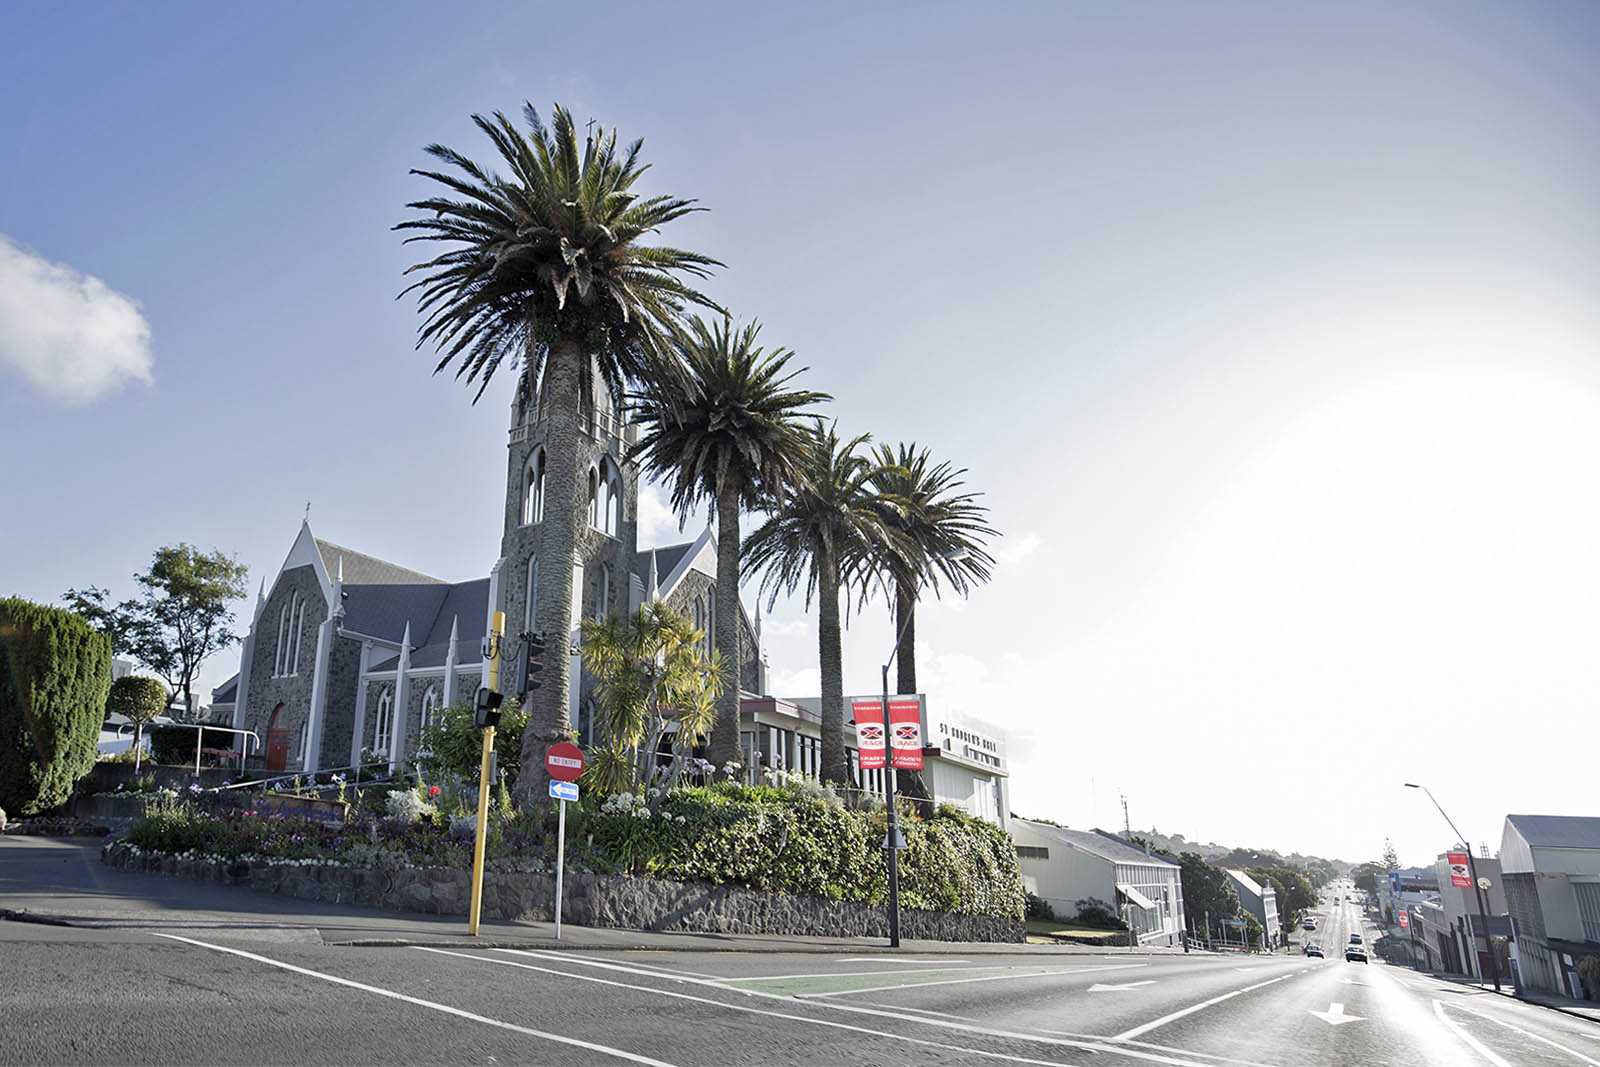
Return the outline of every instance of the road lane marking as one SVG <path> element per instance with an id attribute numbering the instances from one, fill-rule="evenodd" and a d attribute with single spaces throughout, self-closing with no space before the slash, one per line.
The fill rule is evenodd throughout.
<path id="1" fill-rule="evenodd" d="M 840 962 L 858 962 L 908 964 L 938 964 L 942 965 L 969 964 L 973 961 L 966 959 L 926 959 L 911 957 L 853 957 L 841 959 Z"/>
<path id="2" fill-rule="evenodd" d="M 1439 1020 L 1444 1024 L 1466 1043 L 1477 1051 L 1497 1067 L 1513 1067 L 1510 1063 L 1493 1052 L 1447 1016 L 1444 1012 L 1442 1003 L 1434 999 L 1433 1004 L 1435 1013 Z"/>
<path id="3" fill-rule="evenodd" d="M 1124 983 L 1098 983 L 1089 987 L 1087 991 L 1091 993 L 1129 990 L 1157 983 L 1154 979 Z"/>
<path id="4" fill-rule="evenodd" d="M 1345 1023 L 1360 1021 L 1365 1021 L 1365 1017 L 1361 1017 L 1344 1014 L 1344 1004 L 1340 1002 L 1331 1002 L 1327 1012 L 1309 1011 L 1308 1013 L 1320 1018 L 1331 1025 L 1336 1026 Z"/>
<path id="5" fill-rule="evenodd" d="M 670 1063 L 607 1046 L 537 1030 L 470 1012 L 447 1005 L 403 994 L 395 991 L 308 969 L 242 950 L 212 944 L 176 935 L 157 933 L 156 936 L 256 961 L 273 967 L 355 989 L 521 1034 L 555 1042 L 654 1067 L 673 1067 Z"/>
<path id="6" fill-rule="evenodd" d="M 1059 1060 L 1041 1060 L 938 1042 L 891 1032 L 773 1010 L 767 1010 L 679 992 L 638 985 L 516 961 L 414 945 L 415 950 L 524 969 L 565 978 L 630 989 L 667 998 L 687 1000 L 730 1011 L 759 1015 L 887 1038 L 902 1044 L 914 1044 L 989 1058 L 1045 1067 L 1063 1067 Z M 899 1022 L 912 1022 L 968 1034 L 1090 1051 L 1161 1064 L 1167 1067 L 1214 1067 L 1205 1060 L 1177 1058 L 1189 1054 L 1176 1049 L 1178 1056 L 1167 1056 L 1121 1045 L 1113 1045 L 1093 1036 L 1078 1040 L 957 1022 L 947 1018 L 930 1017 L 907 1021 L 898 1009 L 883 1010 L 832 1001 L 814 1001 L 818 1005 L 836 1011 L 887 1018 Z M 639 973 L 624 965 L 580 958 L 569 953 L 514 949 L 496 949 L 500 953 L 565 963 L 584 962 L 596 967 L 628 973 Z M 789 1003 L 794 999 L 757 990 L 735 990 L 718 981 L 690 978 L 677 978 L 685 984 L 705 986 L 750 997 Z"/>
<path id="7" fill-rule="evenodd" d="M 1462 1004 L 1453 1004 L 1452 1007 L 1481 1019 L 1492 1022 L 1512 1030 L 1517 1033 L 1552 1046 L 1593 1067 L 1600 1067 L 1600 1062 L 1589 1058 L 1581 1053 L 1540 1035 L 1523 1029 L 1491 1015 L 1483 1013 Z M 1597 1035 L 1585 1034 L 1583 1036 L 1593 1037 Z"/>
<path id="8" fill-rule="evenodd" d="M 1125 1041 L 1176 1020 L 1232 998 L 1296 976 L 1301 971 L 1297 971 L 1226 993 L 1161 1017 L 1109 1038 L 1110 1041 Z"/>
<path id="9" fill-rule="evenodd" d="M 983 976 L 907 982 L 869 986 L 855 986 L 810 992 L 794 992 L 787 994 L 799 999 L 808 999 L 915 988 L 1047 977 L 1121 969 L 1115 966 L 1093 966 L 1080 968 L 1044 970 L 1032 972 L 989 974 Z M 733 988 L 743 988 L 744 984 L 755 980 L 747 979 L 735 979 L 724 983 Z M 934 974 L 951 972 L 927 972 Z"/>

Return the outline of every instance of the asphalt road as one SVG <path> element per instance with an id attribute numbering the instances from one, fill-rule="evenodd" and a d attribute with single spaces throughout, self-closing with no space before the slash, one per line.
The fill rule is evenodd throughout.
<path id="1" fill-rule="evenodd" d="M 1315 938 L 1330 948 L 1329 960 L 1199 953 L 1186 956 L 993 954 L 899 955 L 879 947 L 841 953 L 524 950 L 348 946 L 247 937 L 232 929 L 104 930 L 0 922 L 0 1063 L 142 1063 L 963 1064 L 976 1063 L 1233 1065 L 1600 1065 L 1600 1025 L 1384 965 L 1347 963 L 1331 950 L 1362 922 L 1352 905 L 1325 910 Z"/>

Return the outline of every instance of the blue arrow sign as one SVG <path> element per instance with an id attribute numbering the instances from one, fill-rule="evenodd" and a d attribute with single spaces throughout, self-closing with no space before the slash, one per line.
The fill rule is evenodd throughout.
<path id="1" fill-rule="evenodd" d="M 579 798 L 579 788 L 577 784 L 552 780 L 549 783 L 549 796 L 554 799 L 576 802 Z"/>

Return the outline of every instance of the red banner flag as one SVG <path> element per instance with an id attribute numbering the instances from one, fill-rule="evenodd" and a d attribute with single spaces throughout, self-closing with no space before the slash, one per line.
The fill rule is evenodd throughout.
<path id="1" fill-rule="evenodd" d="M 1452 887 L 1471 888 L 1473 884 L 1470 877 L 1469 856 L 1464 852 L 1447 853 L 1447 861 L 1450 867 L 1451 883 Z"/>
<path id="2" fill-rule="evenodd" d="M 898 769 L 921 770 L 923 766 L 920 701 L 914 697 L 906 698 L 893 698 L 889 701 L 890 739 L 894 767 Z"/>
<path id="3" fill-rule="evenodd" d="M 856 699 L 851 702 L 857 736 L 860 768 L 864 770 L 882 769 L 887 765 L 886 740 L 884 727 L 882 702 L 878 699 Z"/>

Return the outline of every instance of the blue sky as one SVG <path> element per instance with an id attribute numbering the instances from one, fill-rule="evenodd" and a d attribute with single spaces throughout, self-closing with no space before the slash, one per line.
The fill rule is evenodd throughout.
<path id="1" fill-rule="evenodd" d="M 407 173 L 435 140 L 487 159 L 469 114 L 559 103 L 646 142 L 648 190 L 697 197 L 707 208 L 664 236 L 728 263 L 707 291 L 807 364 L 844 431 L 922 443 L 969 471 L 1005 535 L 993 584 L 921 614 L 921 678 L 931 699 L 1005 725 L 1012 739 L 1014 809 L 1078 826 L 1115 825 L 1125 791 L 1136 823 L 1201 838 L 1366 858 L 1390 835 L 1410 861 L 1451 843 L 1401 780 L 1423 778 L 1474 838 L 1496 844 L 1506 811 L 1595 814 L 1561 752 L 1590 739 L 1597 686 L 1600 380 L 1597 370 L 1597 13 L 1588 3 L 957 5 L 614 5 L 591 15 L 525 4 L 37 5 L 10 10 L 0 58 L 0 438 L 11 521 L 0 526 L 0 590 L 44 601 L 91 582 L 125 596 L 156 546 L 182 540 L 235 553 L 257 578 L 277 571 L 309 500 L 317 534 L 449 579 L 482 575 L 498 553 L 508 380 L 477 404 L 415 347 L 415 305 L 395 298 L 411 255 L 390 228 L 428 187 Z M 796 605 L 780 605 L 768 631 L 779 693 L 816 689 L 814 622 Z M 847 689 L 870 691 L 893 633 L 877 605 L 854 620 L 846 645 Z M 677 526 L 652 508 L 658 541 L 675 539 Z"/>

